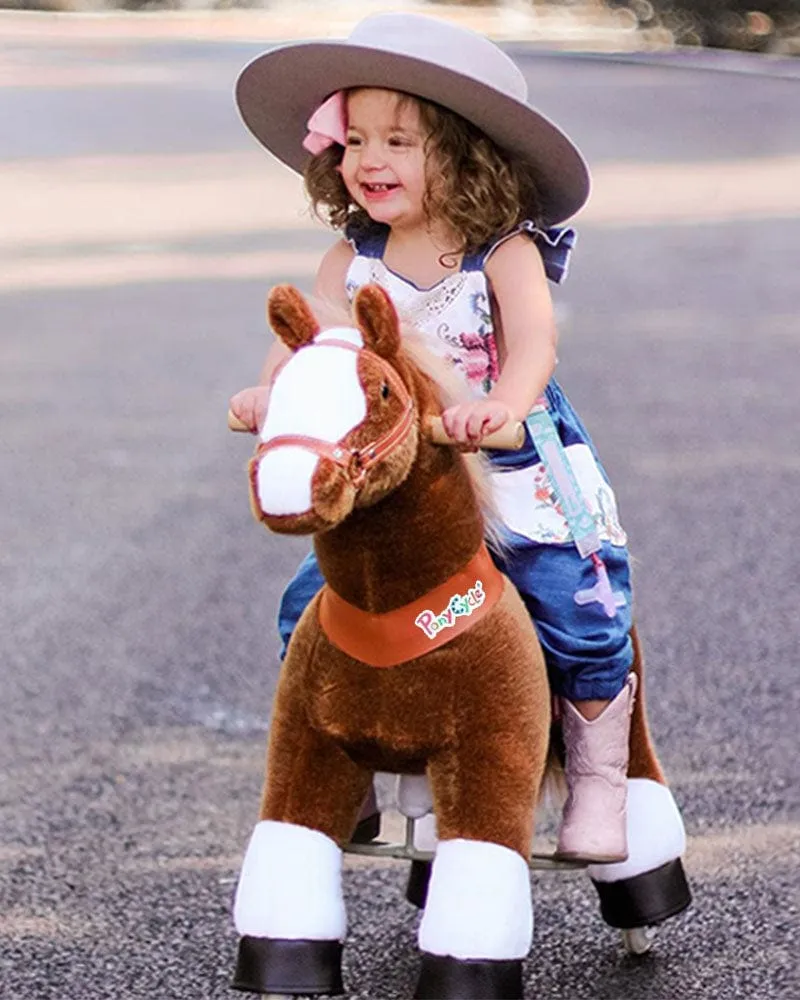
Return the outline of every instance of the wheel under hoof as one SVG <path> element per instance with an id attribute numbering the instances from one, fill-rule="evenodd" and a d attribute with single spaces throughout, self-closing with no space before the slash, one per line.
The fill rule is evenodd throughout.
<path id="1" fill-rule="evenodd" d="M 686 909 L 691 903 L 691 894 L 680 857 L 649 872 L 614 882 L 600 882 L 592 880 L 600 898 L 601 914 L 605 922 L 611 926 L 624 930 L 645 928 L 662 922 Z"/>
<path id="2" fill-rule="evenodd" d="M 523 997 L 522 960 L 497 961 L 493 960 L 464 960 L 422 953 L 422 964 L 413 1000 L 519 1000 Z"/>
<path id="3" fill-rule="evenodd" d="M 622 941 L 626 952 L 631 955 L 640 956 L 645 954 L 650 951 L 657 933 L 657 928 L 647 926 L 627 929 L 622 931 Z"/>
<path id="4" fill-rule="evenodd" d="M 234 978 L 231 985 L 234 989 L 256 993 L 292 997 L 330 995 L 340 995 L 344 993 L 341 971 L 342 945 L 339 941 L 288 940 L 244 936 L 240 940 Z"/>
<path id="5" fill-rule="evenodd" d="M 408 902 L 421 909 L 425 908 L 432 869 L 432 862 L 428 861 L 412 860 L 405 895 Z"/>

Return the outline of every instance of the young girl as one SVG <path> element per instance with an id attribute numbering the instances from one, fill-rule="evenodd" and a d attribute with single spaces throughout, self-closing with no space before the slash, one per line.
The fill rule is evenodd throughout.
<path id="1" fill-rule="evenodd" d="M 475 446 L 510 420 L 526 422 L 526 444 L 521 452 L 492 455 L 494 487 L 509 546 L 497 562 L 523 595 L 543 647 L 565 737 L 568 796 L 559 832 L 557 854 L 599 863 L 621 861 L 627 856 L 625 811 L 629 721 L 634 696 L 628 556 L 613 494 L 584 427 L 553 378 L 556 361 L 556 332 L 547 280 L 561 282 L 575 238 L 572 230 L 551 228 L 577 211 L 588 195 L 588 173 L 579 153 L 563 133 L 526 103 L 527 85 L 516 65 L 486 38 L 444 22 L 412 14 L 381 14 L 362 20 L 347 41 L 293 44 L 261 55 L 245 69 L 236 92 L 243 120 L 263 145 L 303 175 L 314 210 L 344 235 L 321 259 L 314 292 L 345 307 L 359 286 L 376 281 L 389 292 L 400 313 L 463 378 L 473 398 L 443 413 L 445 428 L 455 440 Z M 312 553 L 301 566 L 282 599 L 278 625 L 285 642 L 322 580 Z M 270 377 L 286 350 L 276 343 L 265 361 L 259 386 L 239 392 L 230 402 L 235 415 L 256 431 L 265 413 Z"/>

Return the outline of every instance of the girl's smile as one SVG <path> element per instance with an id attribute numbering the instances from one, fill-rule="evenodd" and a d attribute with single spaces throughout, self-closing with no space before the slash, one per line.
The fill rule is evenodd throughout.
<path id="1" fill-rule="evenodd" d="M 379 201 L 392 194 L 399 189 L 400 185 L 392 183 L 362 183 L 360 185 L 365 197 L 368 201 L 373 200 Z"/>
<path id="2" fill-rule="evenodd" d="M 348 97 L 348 123 L 347 144 L 340 168 L 341 176 L 353 200 L 366 211 L 374 221 L 385 223 L 395 228 L 415 228 L 425 223 L 423 203 L 426 187 L 425 137 L 422 130 L 418 110 L 412 102 L 405 103 L 397 93 L 376 88 L 366 88 L 351 92 Z"/>

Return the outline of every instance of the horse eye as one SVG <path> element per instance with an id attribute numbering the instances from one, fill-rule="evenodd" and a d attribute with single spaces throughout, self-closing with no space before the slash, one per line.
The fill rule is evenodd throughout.
<path id="1" fill-rule="evenodd" d="M 389 398 L 390 393 L 390 388 L 388 383 L 384 383 L 381 388 L 381 396 L 384 400 Z"/>

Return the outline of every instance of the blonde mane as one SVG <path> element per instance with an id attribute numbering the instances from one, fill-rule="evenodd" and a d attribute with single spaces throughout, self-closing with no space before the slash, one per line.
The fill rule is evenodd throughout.
<path id="1" fill-rule="evenodd" d="M 418 331 L 410 325 L 401 322 L 401 329 L 403 349 L 416 367 L 432 380 L 437 387 L 442 408 L 468 401 L 472 398 L 462 380 L 445 360 L 431 351 Z M 506 545 L 503 540 L 503 523 L 494 499 L 490 476 L 491 466 L 487 457 L 481 451 L 462 453 L 471 483 L 485 522 L 485 534 L 490 546 L 501 553 Z"/>

